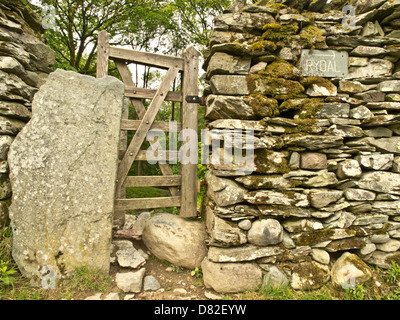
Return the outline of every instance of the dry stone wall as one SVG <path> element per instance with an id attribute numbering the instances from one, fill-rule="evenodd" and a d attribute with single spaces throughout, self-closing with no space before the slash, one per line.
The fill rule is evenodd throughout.
<path id="1" fill-rule="evenodd" d="M 278 283 L 290 283 L 294 289 L 316 289 L 334 277 L 332 267 L 343 253 L 355 258 L 386 269 L 392 261 L 400 262 L 400 37 L 399 30 L 400 1 L 293 1 L 289 0 L 273 1 L 263 0 L 251 6 L 239 1 L 222 15 L 216 18 L 204 66 L 208 86 L 205 92 L 207 104 L 206 117 L 213 138 L 225 142 L 235 129 L 254 129 L 254 169 L 251 174 L 239 175 L 236 164 L 211 161 L 207 175 L 207 198 L 204 209 L 209 239 L 209 252 L 202 265 L 206 285 L 218 291 L 233 292 L 256 287 L 262 280 L 260 269 L 265 272 L 264 281 L 279 279 Z M 251 280 L 237 285 L 233 271 Z M 348 4 L 357 14 L 353 17 L 341 9 Z M 305 62 L 304 53 L 314 55 L 313 62 Z M 325 54 L 326 58 L 314 58 Z"/>
<path id="2" fill-rule="evenodd" d="M 8 170 L 7 155 L 10 146 L 15 137 L 31 118 L 31 104 L 34 95 L 52 70 L 50 68 L 55 62 L 55 53 L 43 43 L 42 34 L 43 30 L 40 18 L 20 0 L 0 0 L 0 7 L 0 223 L 8 223 L 8 208 L 11 198 L 11 189 Z"/>

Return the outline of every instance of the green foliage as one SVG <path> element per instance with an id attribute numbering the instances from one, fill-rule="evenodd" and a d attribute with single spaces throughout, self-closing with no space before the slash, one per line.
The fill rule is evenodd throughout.
<path id="1" fill-rule="evenodd" d="M 170 264 L 170 266 L 173 272 L 177 272 L 178 273 L 183 272 L 183 267 L 181 266 L 177 266 L 173 264 Z"/>
<path id="2" fill-rule="evenodd" d="M 110 35 L 110 45 L 128 45 L 135 49 L 175 55 L 179 55 L 189 45 L 205 45 L 212 29 L 212 17 L 221 14 L 225 6 L 229 5 L 232 0 L 172 0 L 168 1 L 146 0 L 84 0 L 80 1 L 58 0 L 38 0 L 38 6 L 29 4 L 42 18 L 46 18 L 47 12 L 43 11 L 43 6 L 51 5 L 56 9 L 55 28 L 48 29 L 45 33 L 46 42 L 57 54 L 57 61 L 55 67 L 74 71 L 85 74 L 94 75 L 96 70 L 96 62 L 98 34 L 101 30 L 106 30 Z M 116 70 L 111 66 L 111 74 Z"/>
<path id="3" fill-rule="evenodd" d="M 62 298 L 67 299 L 73 299 L 76 294 L 88 292 L 105 292 L 111 285 L 111 277 L 107 274 L 101 272 L 90 270 L 88 267 L 84 266 L 75 268 L 75 272 L 72 276 L 67 279 L 63 280 L 60 284 L 60 289 Z"/>
<path id="4" fill-rule="evenodd" d="M 195 269 L 191 271 L 191 275 L 192 277 L 201 278 L 203 277 L 203 274 L 201 268 L 196 267 Z"/>
<path id="5" fill-rule="evenodd" d="M 6 261 L 8 261 L 12 259 L 11 253 L 12 247 L 11 248 L 12 242 L 12 230 L 11 226 L 1 225 L 0 226 L 0 259 Z"/>
<path id="6" fill-rule="evenodd" d="M 9 265 L 10 263 L 11 262 L 7 261 L 0 260 L 0 286 L 4 285 L 9 286 L 13 286 L 16 280 L 17 279 L 13 276 L 12 275 L 18 272 L 15 270 L 12 266 L 10 269 Z"/>
<path id="7" fill-rule="evenodd" d="M 389 292 L 389 294 L 382 298 L 385 300 L 400 300 L 400 288 L 397 288 L 393 290 L 394 291 Z"/>
<path id="8" fill-rule="evenodd" d="M 367 292 L 368 291 L 364 288 L 363 284 L 358 284 L 360 285 L 356 285 L 355 288 L 351 289 L 346 289 L 346 300 L 364 300 L 366 296 Z"/>
<path id="9" fill-rule="evenodd" d="M 387 272 L 383 275 L 383 278 L 387 281 L 391 283 L 395 283 L 399 282 L 400 278 L 400 265 L 393 261 L 392 260 L 390 267 Z"/>
<path id="10" fill-rule="evenodd" d="M 293 294 L 291 290 L 289 285 L 284 285 L 276 287 L 275 287 L 269 285 L 265 286 L 264 286 L 260 289 L 260 293 L 267 299 L 272 300 L 288 300 L 293 299 Z"/>

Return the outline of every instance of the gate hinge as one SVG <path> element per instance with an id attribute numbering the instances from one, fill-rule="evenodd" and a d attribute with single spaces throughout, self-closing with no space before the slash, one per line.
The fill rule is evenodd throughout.
<path id="1" fill-rule="evenodd" d="M 185 100 L 187 101 L 185 102 L 192 103 L 197 103 L 203 106 L 205 106 L 205 99 L 204 97 L 194 96 L 186 96 Z"/>

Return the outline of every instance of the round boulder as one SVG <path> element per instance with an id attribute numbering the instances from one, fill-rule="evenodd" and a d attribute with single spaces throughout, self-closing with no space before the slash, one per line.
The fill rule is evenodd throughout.
<path id="1" fill-rule="evenodd" d="M 160 213 L 155 215 L 146 222 L 142 235 L 142 239 L 148 250 L 158 258 L 169 262 L 177 266 L 181 266 L 189 269 L 193 269 L 201 266 L 201 263 L 207 252 L 207 248 L 205 242 L 207 236 L 204 224 L 199 221 L 187 220 L 175 215 L 166 213 Z"/>
<path id="2" fill-rule="evenodd" d="M 354 289 L 358 285 L 370 279 L 372 275 L 371 270 L 367 264 L 360 259 L 357 255 L 346 252 L 333 264 L 331 272 L 331 278 L 332 284 L 336 287 L 346 289 Z"/>
<path id="3" fill-rule="evenodd" d="M 248 232 L 248 242 L 256 245 L 261 246 L 274 245 L 280 243 L 283 239 L 283 229 L 281 225 L 277 220 L 273 219 L 264 219 L 253 222 L 251 228 Z"/>
<path id="4" fill-rule="evenodd" d="M 207 288 L 211 288 L 215 291 L 221 293 L 230 293 L 243 292 L 247 290 L 256 290 L 262 282 L 262 272 L 256 263 L 252 262 L 234 263 L 219 263 L 213 262 L 205 258 L 202 263 L 201 266 L 203 274 L 204 284 Z"/>

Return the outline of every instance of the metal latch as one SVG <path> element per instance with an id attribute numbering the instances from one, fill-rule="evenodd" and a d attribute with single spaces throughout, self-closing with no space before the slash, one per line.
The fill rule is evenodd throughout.
<path id="1" fill-rule="evenodd" d="M 201 104 L 199 105 L 205 106 L 205 101 L 204 97 L 194 96 L 186 96 L 186 102 L 190 103 L 194 103 Z"/>

